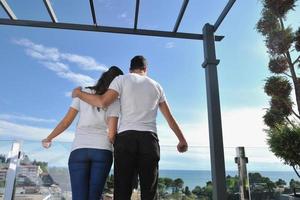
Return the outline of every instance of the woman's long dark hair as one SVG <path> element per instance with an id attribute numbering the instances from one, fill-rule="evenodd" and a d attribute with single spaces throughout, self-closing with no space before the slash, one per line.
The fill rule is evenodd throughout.
<path id="1" fill-rule="evenodd" d="M 101 95 L 105 93 L 107 91 L 110 84 L 116 76 L 123 75 L 123 71 L 119 68 L 116 66 L 111 66 L 107 71 L 102 74 L 97 83 L 95 86 L 93 86 L 85 87 L 94 91 L 95 91 L 95 94 Z M 99 111 L 99 108 L 98 109 Z"/>

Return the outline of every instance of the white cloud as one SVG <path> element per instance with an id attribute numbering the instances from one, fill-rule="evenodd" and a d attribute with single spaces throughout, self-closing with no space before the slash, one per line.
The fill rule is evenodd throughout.
<path id="1" fill-rule="evenodd" d="M 263 131 L 266 127 L 263 122 L 263 116 L 266 111 L 261 108 L 249 108 L 245 107 L 239 109 L 224 111 L 223 119 L 224 141 L 225 146 L 230 146 L 234 147 L 238 146 L 257 147 L 267 147 L 266 140 L 267 134 Z"/>
<path id="2" fill-rule="evenodd" d="M 261 108 L 251 108 L 245 107 L 243 108 L 232 109 L 224 110 L 222 113 L 223 138 L 224 146 L 227 147 L 235 147 L 239 146 L 254 147 L 267 147 L 266 141 L 266 133 L 262 130 L 266 128 L 263 122 L 262 117 L 264 114 L 264 110 Z M 208 122 L 206 117 L 202 119 L 199 119 L 199 123 L 186 123 L 180 124 L 183 132 L 185 135 L 190 145 L 195 146 L 209 146 Z M 158 131 L 160 139 L 163 144 L 169 144 L 174 145 L 178 142 L 176 138 L 167 125 L 158 125 Z"/>
<path id="3" fill-rule="evenodd" d="M 71 131 L 66 131 L 59 135 L 53 140 L 51 148 L 47 149 L 44 149 L 41 144 L 41 140 L 45 138 L 50 134 L 53 129 L 35 126 L 26 125 L 12 122 L 11 123 L 12 117 L 10 116 L 5 119 L 0 118 L 0 153 L 5 154 L 9 151 L 11 147 L 12 141 L 20 141 L 22 150 L 20 150 L 30 157 L 31 160 L 36 159 L 36 160 L 48 162 L 50 166 L 67 166 L 68 158 L 71 148 L 71 143 L 74 137 L 74 133 Z M 27 117 L 26 120 L 30 119 L 34 119 L 34 121 L 41 121 L 34 118 Z"/>
<path id="4" fill-rule="evenodd" d="M 0 137 L 1 139 L 22 140 L 29 140 L 40 141 L 51 133 L 52 129 L 45 128 L 26 125 L 10 122 L 6 120 L 0 120 Z M 58 136 L 55 140 L 58 141 L 63 141 L 68 142 L 72 141 L 74 133 L 67 131 Z"/>
<path id="5" fill-rule="evenodd" d="M 68 80 L 76 84 L 77 85 L 86 86 L 95 84 L 95 79 L 94 79 L 89 76 L 71 71 L 67 65 L 63 63 L 59 62 L 39 62 L 43 65 L 50 70 L 54 71 L 60 77 Z"/>
<path id="6" fill-rule="evenodd" d="M 65 93 L 65 97 L 71 97 L 72 93 L 73 92 L 68 91 L 70 92 L 65 92 L 64 95 Z"/>
<path id="7" fill-rule="evenodd" d="M 63 78 L 67 79 L 73 82 L 78 85 L 85 86 L 93 85 L 95 84 L 95 80 L 92 78 L 86 75 L 81 74 L 72 72 L 70 71 L 66 72 L 59 72 L 58 75 Z"/>
<path id="8" fill-rule="evenodd" d="M 32 57 L 42 59 L 54 61 L 58 61 L 60 56 L 59 50 L 56 48 L 54 48 L 46 47 L 40 44 L 36 44 L 31 41 L 27 39 L 21 39 L 17 40 L 14 40 L 12 41 L 16 44 L 27 48 L 26 51 L 27 54 Z"/>
<path id="9" fill-rule="evenodd" d="M 262 120 L 262 116 L 264 112 L 261 108 L 246 108 L 224 110 L 222 115 L 223 119 L 223 127 L 224 149 L 226 170 L 236 170 L 238 166 L 234 163 L 235 151 L 235 147 L 240 146 L 245 146 L 246 155 L 249 159 L 249 170 L 290 170 L 290 167 L 286 166 L 269 151 L 265 141 L 267 135 L 263 132 L 264 126 Z M 188 141 L 190 147 L 188 152 L 181 154 L 176 151 L 177 140 L 175 136 L 166 125 L 159 125 L 158 130 L 161 147 L 161 154 L 160 169 L 167 169 L 204 170 L 210 169 L 210 153 L 207 120 L 203 116 L 203 120 L 199 120 L 199 124 L 195 123 L 191 123 L 181 124 L 181 127 Z M 53 129 L 24 125 L 10 122 L 7 120 L 0 119 L 0 139 L 18 139 L 39 141 L 48 135 Z M 56 139 L 58 146 L 52 148 L 53 155 L 57 155 L 61 146 L 70 146 L 70 143 L 73 139 L 73 132 L 68 131 L 63 133 Z M 56 160 L 52 156 L 48 158 L 51 160 L 52 165 L 56 165 Z M 36 153 L 37 158 L 41 153 Z M 59 143 L 61 142 L 68 142 L 66 143 Z"/>
<path id="10" fill-rule="evenodd" d="M 41 60 L 48 60 L 47 56 L 43 55 L 42 53 L 35 51 L 31 49 L 26 49 L 25 51 L 27 55 L 28 55 L 34 58 Z"/>
<path id="11" fill-rule="evenodd" d="M 119 13 L 118 18 L 125 19 L 126 19 L 128 15 L 127 16 L 127 12 L 124 12 L 120 14 Z"/>
<path id="12" fill-rule="evenodd" d="M 182 153 L 178 153 L 176 150 L 176 146 L 169 146 L 161 145 L 161 150 L 160 169 L 173 169 L 196 170 L 210 170 L 211 165 L 210 156 L 210 151 L 209 147 L 190 147 L 188 152 Z M 249 171 L 290 171 L 292 167 L 284 165 L 278 158 L 276 158 L 266 147 L 246 148 L 246 155 L 249 161 L 248 168 Z M 235 148 L 225 148 L 224 151 L 225 166 L 226 170 L 237 170 L 237 165 L 234 159 L 236 157 L 236 153 Z"/>
<path id="13" fill-rule="evenodd" d="M 255 58 L 260 60 L 267 64 L 267 63 L 269 60 L 268 50 L 267 49 L 264 42 L 263 43 L 264 39 L 261 37 L 255 41 L 255 44 L 253 44 L 243 45 L 243 48 L 247 48 L 247 50 L 249 50 L 249 53 L 256 57 Z M 248 49 L 248 47 L 249 47 L 251 48 Z"/>
<path id="14" fill-rule="evenodd" d="M 86 70 L 104 71 L 108 70 L 107 69 L 104 65 L 98 64 L 96 60 L 93 58 L 89 56 L 83 56 L 75 54 L 71 54 L 67 53 L 65 54 L 61 54 L 61 58 L 64 60 L 74 63 L 81 67 L 81 69 Z"/>
<path id="15" fill-rule="evenodd" d="M 165 48 L 169 48 L 167 49 L 174 48 L 175 47 L 175 43 L 173 42 L 169 42 L 165 44 Z"/>
<path id="16" fill-rule="evenodd" d="M 54 166 L 58 167 L 67 167 L 68 165 L 68 158 L 70 153 L 71 147 L 71 143 L 67 142 L 62 142 L 54 141 L 51 146 L 50 148 L 46 149 L 42 147 L 41 141 L 18 141 L 21 142 L 21 151 L 23 155 L 27 155 L 31 161 L 35 160 L 39 161 L 48 162 L 48 166 L 50 167 Z M 11 148 L 13 140 L 0 140 L 0 154 L 2 154 L 7 155 Z"/>
<path id="17" fill-rule="evenodd" d="M 132 25 L 133 21 L 132 17 L 128 16 L 128 14 L 125 10 L 125 12 L 121 12 L 121 13 L 117 15 L 117 19 L 123 22 L 124 22 L 129 25 Z"/>
<path id="18" fill-rule="evenodd" d="M 78 85 L 84 86 L 91 85 L 95 84 L 96 81 L 91 77 L 80 73 L 76 73 L 71 70 L 69 66 L 65 61 L 67 61 L 70 63 L 74 63 L 78 65 L 81 69 L 86 70 L 92 70 L 103 71 L 107 69 L 102 65 L 98 64 L 96 60 L 91 57 L 74 54 L 66 53 L 62 53 L 56 48 L 46 47 L 40 44 L 36 44 L 31 41 L 27 39 L 21 39 L 12 41 L 17 44 L 26 48 L 25 50 L 26 54 L 33 58 L 37 60 L 44 66 L 48 69 L 56 73 L 60 77 L 68 80 Z"/>
<path id="19" fill-rule="evenodd" d="M 86 70 L 104 71 L 108 69 L 102 64 L 99 64 L 95 59 L 89 56 L 85 56 L 76 54 L 68 53 L 64 53 L 60 52 L 58 48 L 49 47 L 39 44 L 37 44 L 33 42 L 28 39 L 21 39 L 17 40 L 13 40 L 13 43 L 22 46 L 26 48 L 25 51 L 28 55 L 34 58 L 39 60 L 57 63 L 58 62 L 65 62 L 65 61 L 73 63 L 77 65 L 80 69 L 85 70 Z"/>
<path id="20" fill-rule="evenodd" d="M 106 8 L 111 9 L 113 8 L 112 4 L 112 0 L 98 0 L 99 3 Z"/>
<path id="21" fill-rule="evenodd" d="M 251 164 L 250 170 L 261 170 L 276 165 L 276 169 L 272 170 L 290 170 L 290 167 L 282 165 L 284 164 L 270 152 L 266 143 L 266 133 L 262 130 L 266 128 L 263 122 L 262 116 L 264 115 L 264 111 L 262 108 L 250 107 L 243 107 L 245 108 L 227 109 L 222 112 L 223 139 L 226 168 L 228 170 L 236 170 L 236 165 L 234 162 L 234 158 L 236 155 L 235 148 L 239 146 L 243 146 Z M 180 125 L 189 145 L 189 151 L 183 154 L 179 154 L 176 149 L 177 139 L 168 126 L 160 124 L 158 127 L 158 131 L 161 147 L 161 166 L 166 169 L 172 167 L 187 169 L 210 169 L 210 163 L 209 137 L 208 128 L 208 122 L 206 116 L 199 120 L 199 123 L 182 123 Z M 188 163 L 193 163 L 193 165 L 186 164 Z"/>
<path id="22" fill-rule="evenodd" d="M 56 122 L 56 120 L 54 119 L 48 119 L 40 118 L 29 116 L 23 115 L 7 114 L 0 114 L 0 119 L 5 120 L 19 120 L 33 122 L 42 122 L 49 123 Z"/>
<path id="23" fill-rule="evenodd" d="M 66 72 L 70 71 L 69 67 L 65 64 L 60 62 L 39 62 L 41 63 L 50 70 L 54 71 L 55 72 Z"/>

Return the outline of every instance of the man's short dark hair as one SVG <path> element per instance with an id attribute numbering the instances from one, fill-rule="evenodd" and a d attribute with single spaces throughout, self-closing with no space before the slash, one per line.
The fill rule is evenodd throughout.
<path id="1" fill-rule="evenodd" d="M 143 56 L 139 55 L 136 56 L 131 59 L 130 70 L 134 70 L 138 69 L 143 70 L 145 69 L 147 65 L 147 61 Z"/>

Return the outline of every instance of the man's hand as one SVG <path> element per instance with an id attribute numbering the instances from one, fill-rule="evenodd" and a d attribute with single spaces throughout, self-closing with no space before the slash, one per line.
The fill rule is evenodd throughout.
<path id="1" fill-rule="evenodd" d="M 82 87 L 78 87 L 74 89 L 73 88 L 72 94 L 72 98 L 74 98 L 78 97 L 82 89 Z"/>
<path id="2" fill-rule="evenodd" d="M 178 152 L 182 153 L 187 151 L 188 149 L 188 145 L 186 141 L 184 140 L 182 141 L 180 141 L 177 146 L 177 148 Z"/>

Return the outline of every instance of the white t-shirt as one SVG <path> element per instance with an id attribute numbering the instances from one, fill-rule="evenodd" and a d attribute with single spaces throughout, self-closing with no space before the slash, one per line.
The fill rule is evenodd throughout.
<path id="1" fill-rule="evenodd" d="M 79 111 L 79 119 L 77 123 L 74 140 L 72 146 L 72 151 L 76 149 L 83 148 L 90 148 L 101 149 L 112 150 L 112 145 L 108 138 L 107 124 L 106 122 L 108 117 L 119 117 L 120 109 L 120 104 L 118 99 L 106 109 L 102 109 L 102 108 L 98 111 L 97 107 L 92 106 L 89 104 L 83 101 L 78 98 L 74 98 L 70 107 L 71 107 Z M 82 90 L 88 93 L 94 93 L 89 89 Z"/>
<path id="2" fill-rule="evenodd" d="M 156 123 L 156 119 L 159 103 L 166 101 L 166 98 L 162 88 L 157 82 L 146 76 L 144 76 L 134 73 L 129 73 L 131 74 L 122 75 L 115 78 L 110 85 L 109 89 L 115 90 L 119 94 L 120 98 L 121 110 L 119 128 L 118 133 L 128 130 L 132 130 L 157 132 Z"/>

